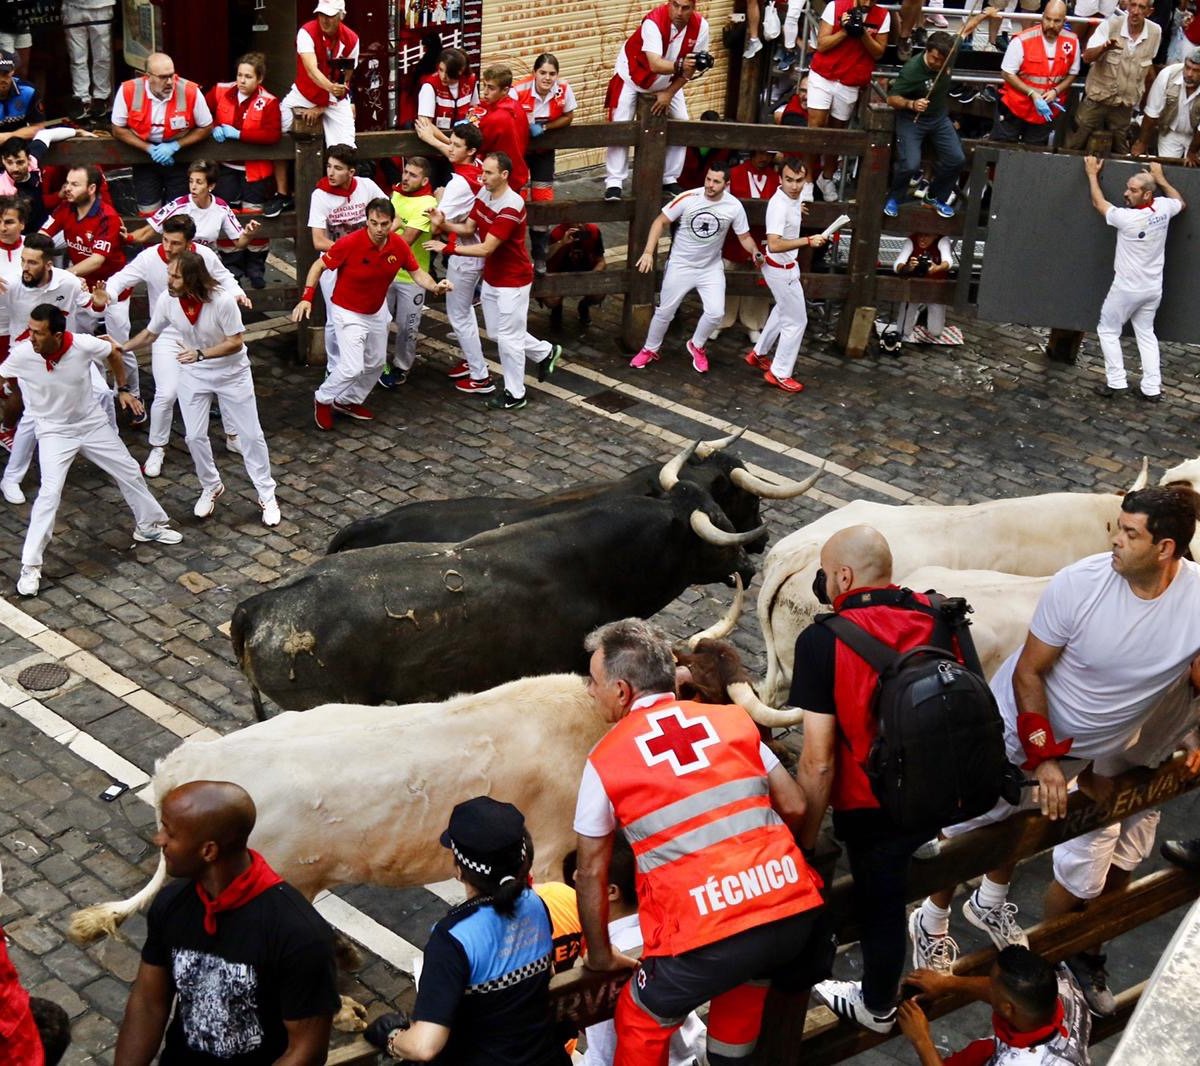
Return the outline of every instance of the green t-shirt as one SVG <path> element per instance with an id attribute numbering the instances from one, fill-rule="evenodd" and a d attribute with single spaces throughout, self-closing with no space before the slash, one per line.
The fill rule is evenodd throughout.
<path id="1" fill-rule="evenodd" d="M 400 224 L 397 233 L 403 237 L 405 230 L 411 228 L 419 230 L 422 234 L 411 244 L 413 254 L 421 268 L 428 273 L 430 256 L 425 247 L 425 241 L 430 231 L 430 222 L 426 212 L 437 207 L 437 199 L 432 195 L 409 196 L 394 191 L 391 197 Z M 396 273 L 396 281 L 403 283 L 411 283 L 412 279 L 408 271 L 401 269 Z"/>
<path id="2" fill-rule="evenodd" d="M 938 73 L 927 66 L 924 52 L 909 59 L 900 70 L 890 89 L 889 95 L 900 96 L 914 100 L 926 97 L 929 93 L 935 79 L 938 79 L 931 97 L 929 107 L 924 113 L 927 117 L 935 117 L 945 113 L 948 108 L 947 99 L 953 83 L 949 69 L 939 78 Z M 917 117 L 915 113 L 909 112 L 912 117 Z"/>

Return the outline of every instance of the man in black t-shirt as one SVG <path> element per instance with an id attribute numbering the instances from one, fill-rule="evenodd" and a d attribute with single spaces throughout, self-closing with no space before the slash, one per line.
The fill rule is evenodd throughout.
<path id="1" fill-rule="evenodd" d="M 257 815 L 252 799 L 240 786 L 226 782 L 192 782 L 170 791 L 161 804 L 161 827 L 153 841 L 161 848 L 168 875 L 185 879 L 164 887 L 151 906 L 139 973 L 128 1002 L 116 1047 L 115 1066 L 149 1066 L 163 1043 L 160 1066 L 267 1066 L 283 1060 L 290 1066 L 319 1066 L 325 1062 L 333 1014 L 338 1010 L 331 930 L 307 900 L 272 871 L 260 854 L 245 847 Z"/>

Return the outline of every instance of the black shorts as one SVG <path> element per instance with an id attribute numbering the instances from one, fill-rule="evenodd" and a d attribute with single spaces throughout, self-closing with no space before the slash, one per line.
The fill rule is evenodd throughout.
<path id="1" fill-rule="evenodd" d="M 131 169 L 134 193 L 138 212 L 144 217 L 151 215 L 166 203 L 188 194 L 187 168 L 185 164 L 177 163 L 164 167 L 153 163 L 133 165 Z"/>
<path id="2" fill-rule="evenodd" d="M 245 171 L 222 165 L 219 170 L 215 191 L 215 195 L 234 207 L 248 213 L 259 211 L 276 190 L 273 176 L 253 181 L 246 180 Z"/>
<path id="3" fill-rule="evenodd" d="M 1053 128 L 1051 123 L 1029 123 L 1014 114 L 999 101 L 993 128 L 990 135 L 992 141 L 1003 143 L 1022 143 L 1030 145 L 1047 145 Z"/>
<path id="4" fill-rule="evenodd" d="M 531 184 L 536 183 L 548 184 L 553 182 L 555 178 L 555 152 L 551 150 L 541 151 L 531 151 L 527 152 L 525 159 L 529 170 Z"/>

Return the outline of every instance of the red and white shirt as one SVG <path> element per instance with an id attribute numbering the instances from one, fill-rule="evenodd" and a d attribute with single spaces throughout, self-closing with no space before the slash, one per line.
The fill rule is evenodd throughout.
<path id="1" fill-rule="evenodd" d="M 0 279 L 9 287 L 22 284 L 21 277 L 22 270 L 20 256 L 24 238 L 19 238 L 17 242 L 11 246 L 0 243 Z M 7 338 L 9 334 L 9 314 L 7 297 L 0 294 L 0 359 L 7 351 Z"/>
<path id="2" fill-rule="evenodd" d="M 526 247 L 527 218 L 524 201 L 511 187 L 495 198 L 486 188 L 480 188 L 470 214 L 477 224 L 477 235 L 481 241 L 494 234 L 502 243 L 485 259 L 482 276 L 484 282 L 498 288 L 530 286 L 534 275 L 532 262 Z"/>
<path id="3" fill-rule="evenodd" d="M 73 205 L 61 203 L 43 225 L 41 232 L 53 237 L 61 235 L 65 243 L 71 263 L 78 264 L 93 255 L 100 255 L 106 260 L 102 267 L 86 277 L 89 283 L 108 278 L 124 265 L 125 259 L 120 233 L 121 221 L 115 210 L 98 197 L 88 211 L 81 219 Z"/>
<path id="4" fill-rule="evenodd" d="M 209 205 L 204 208 L 198 207 L 190 195 L 185 195 L 167 203 L 148 219 L 149 226 L 156 232 L 162 234 L 163 223 L 169 218 L 179 214 L 186 214 L 194 220 L 196 227 L 195 241 L 202 245 L 214 246 L 222 236 L 234 242 L 242 235 L 243 228 L 229 204 L 222 199 L 212 196 Z"/>
<path id="5" fill-rule="evenodd" d="M 375 315 L 385 305 L 388 290 L 398 271 L 402 269 L 411 273 L 420 270 L 420 266 L 407 243 L 396 233 L 390 233 L 381 248 L 373 243 L 367 230 L 360 229 L 339 240 L 321 256 L 326 269 L 338 271 L 332 296 L 333 302 L 343 309 L 366 315 Z"/>

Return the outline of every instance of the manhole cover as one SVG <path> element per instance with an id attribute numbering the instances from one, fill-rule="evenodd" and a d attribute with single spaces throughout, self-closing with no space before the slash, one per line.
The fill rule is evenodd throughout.
<path id="1" fill-rule="evenodd" d="M 635 406 L 639 400 L 615 389 L 608 389 L 586 398 L 583 402 L 611 413 L 621 412 Z"/>
<path id="2" fill-rule="evenodd" d="M 70 676 L 70 671 L 58 663 L 38 663 L 25 668 L 18 676 L 18 680 L 21 686 L 27 690 L 34 691 L 48 691 L 59 687 L 66 683 Z"/>

